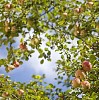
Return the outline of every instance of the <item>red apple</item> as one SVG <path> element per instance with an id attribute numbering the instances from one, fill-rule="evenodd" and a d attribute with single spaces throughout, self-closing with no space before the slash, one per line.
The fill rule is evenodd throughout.
<path id="1" fill-rule="evenodd" d="M 92 68 L 92 64 L 88 61 L 84 60 L 86 61 L 83 61 L 82 66 L 84 71 L 90 71 Z"/>
<path id="2" fill-rule="evenodd" d="M 75 77 L 82 79 L 85 79 L 86 77 L 86 76 L 83 70 L 78 69 L 75 73 Z"/>
<path id="3" fill-rule="evenodd" d="M 26 44 L 22 43 L 19 45 L 20 49 L 25 50 L 27 50 Z"/>
<path id="4" fill-rule="evenodd" d="M 84 90 L 90 89 L 90 83 L 88 81 L 84 81 L 80 83 L 82 84 L 81 85 Z"/>
<path id="5" fill-rule="evenodd" d="M 76 78 L 72 80 L 72 87 L 76 88 L 80 86 L 80 79 L 78 78 Z"/>
<path id="6" fill-rule="evenodd" d="M 24 90 L 20 89 L 18 91 L 17 89 L 17 93 L 20 97 L 21 96 L 24 94 Z"/>
<path id="7" fill-rule="evenodd" d="M 3 92 L 2 95 L 2 97 L 8 97 L 9 95 L 9 93 L 7 92 Z"/>
<path id="8" fill-rule="evenodd" d="M 5 10 L 7 11 L 12 9 L 12 4 L 9 3 L 5 5 Z"/>
<path id="9" fill-rule="evenodd" d="M 13 65 L 17 68 L 18 66 L 19 68 L 20 63 L 18 61 L 14 61 Z"/>

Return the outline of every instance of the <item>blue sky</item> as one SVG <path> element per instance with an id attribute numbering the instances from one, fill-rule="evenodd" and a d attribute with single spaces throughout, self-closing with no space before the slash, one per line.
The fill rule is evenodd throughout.
<path id="1" fill-rule="evenodd" d="M 50 83 L 55 83 L 57 82 L 53 79 L 56 77 L 57 77 L 57 75 L 55 71 L 56 67 L 56 63 L 55 63 L 59 58 L 60 60 L 60 56 L 59 52 L 55 52 L 54 50 L 51 50 L 51 54 L 52 52 L 51 56 L 52 60 L 51 62 L 45 61 L 44 64 L 41 65 L 39 59 L 38 60 L 38 55 L 39 55 L 37 51 L 35 52 L 29 60 L 30 61 L 24 61 L 23 65 L 19 65 L 21 66 L 13 70 L 8 73 L 5 72 L 4 67 L 1 67 L 0 70 L 0 74 L 4 73 L 5 74 L 10 76 L 12 80 L 17 81 L 24 82 L 28 82 L 32 79 L 31 77 L 33 74 L 38 75 L 40 75 L 45 74 L 46 76 L 46 80 L 48 83 L 52 82 Z M 5 46 L 2 46 L 2 48 L 0 48 L 0 59 L 3 58 L 5 58 L 7 54 Z M 20 45 L 16 45 L 18 44 L 19 44 L 20 40 L 19 36 L 17 39 L 16 37 L 17 42 L 16 44 L 15 46 L 19 47 L 18 46 Z M 75 40 L 73 40 L 71 45 L 68 46 L 71 47 L 71 46 L 76 44 Z M 45 46 L 44 44 L 46 43 L 42 43 L 42 48 L 46 47 Z M 44 36 L 41 37 L 44 38 Z M 31 32 L 32 34 L 32 31 Z"/>
<path id="2" fill-rule="evenodd" d="M 55 63 L 60 57 L 59 53 L 57 53 L 53 51 L 52 52 L 51 59 L 52 57 L 52 62 L 45 61 L 43 65 L 40 64 L 40 60 L 38 59 L 38 55 L 39 55 L 37 51 L 36 51 L 29 60 L 30 61 L 24 61 L 23 65 L 19 65 L 21 66 L 13 70 L 8 73 L 5 72 L 4 67 L 1 67 L 0 70 L 0 74 L 4 73 L 5 74 L 10 76 L 12 80 L 17 81 L 24 82 L 28 82 L 32 79 L 31 77 L 33 74 L 38 75 L 46 74 L 46 81 L 51 82 L 53 82 L 55 77 L 57 76 L 55 70 L 56 65 Z M 3 44 L 2 48 L 0 48 L 0 59 L 5 58 L 6 58 L 7 52 L 6 53 L 6 48 Z M 20 46 L 18 45 L 20 42 L 21 35 L 19 39 L 19 37 L 15 39 L 18 40 L 15 42 L 17 42 L 14 46 L 18 47 L 17 48 Z M 44 42 L 42 46 L 43 48 L 44 44 Z M 29 36 L 25 37 L 28 38 L 28 37 Z M 32 34 L 32 31 L 31 32 Z"/>

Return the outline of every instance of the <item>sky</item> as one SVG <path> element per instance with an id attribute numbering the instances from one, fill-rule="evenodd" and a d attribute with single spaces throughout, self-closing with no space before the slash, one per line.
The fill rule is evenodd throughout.
<path id="1" fill-rule="evenodd" d="M 51 50 L 51 55 L 52 61 L 50 62 L 49 63 L 46 59 L 44 63 L 45 64 L 40 64 L 40 60 L 38 58 L 39 53 L 36 51 L 28 61 L 24 61 L 24 63 L 17 68 L 13 70 L 8 73 L 6 73 L 4 69 L 6 68 L 2 67 L 0 69 L 0 74 L 4 74 L 10 76 L 11 78 L 11 80 L 15 81 L 24 82 L 28 83 L 29 82 L 33 79 L 32 78 L 31 76 L 34 74 L 35 75 L 40 75 L 45 74 L 46 76 L 45 81 L 48 83 L 53 83 L 53 84 L 58 86 L 58 88 L 61 87 L 59 88 L 63 87 L 61 85 L 57 85 L 57 81 L 53 79 L 57 77 L 57 72 L 56 74 L 55 70 L 57 66 L 56 65 L 56 61 L 60 59 L 61 58 L 59 52 L 55 52 L 54 50 Z M 0 48 L 0 59 L 3 58 L 5 58 L 7 54 L 5 46 L 2 46 L 2 48 Z M 72 45 L 76 45 L 76 40 L 72 40 L 74 41 L 70 41 L 73 42 L 68 46 L 71 47 Z M 21 36 L 20 38 L 16 38 L 17 42 L 17 44 L 19 44 Z M 42 43 L 42 48 L 46 47 L 45 46 L 44 44 L 46 43 Z M 63 88 L 63 90 L 66 90 L 66 88 Z M 19 45 L 15 45 L 16 46 L 20 47 L 19 46 Z M 44 38 L 44 36 L 41 37 Z M 32 34 L 32 31 L 31 32 Z"/>

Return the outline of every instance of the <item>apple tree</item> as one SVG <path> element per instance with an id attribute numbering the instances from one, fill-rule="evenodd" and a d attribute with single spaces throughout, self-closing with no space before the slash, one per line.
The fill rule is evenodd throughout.
<path id="1" fill-rule="evenodd" d="M 28 61 L 29 59 L 36 50 L 39 54 L 38 58 L 41 64 L 43 64 L 45 60 L 51 61 L 51 51 L 58 52 L 61 56 L 56 62 L 56 70 L 57 76 L 55 79 L 58 84 L 62 84 L 63 88 L 57 88 L 52 84 L 47 83 L 43 81 L 46 76 L 33 75 L 33 81 L 27 84 L 28 83 L 12 82 L 8 76 L 0 75 L 0 97 L 3 98 L 14 100 L 53 100 L 98 100 L 99 98 L 99 11 L 99 1 L 97 0 L 53 0 L 1 0 L 0 3 L 0 48 L 5 47 L 7 53 L 6 58 L 0 57 L 0 67 L 5 66 L 6 73 L 19 67 L 24 61 Z"/>

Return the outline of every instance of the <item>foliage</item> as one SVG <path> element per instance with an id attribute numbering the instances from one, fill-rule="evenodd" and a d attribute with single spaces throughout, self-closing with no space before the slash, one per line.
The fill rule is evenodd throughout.
<path id="1" fill-rule="evenodd" d="M 53 86 L 51 83 L 46 89 L 41 81 L 41 85 L 40 85 L 38 80 L 36 83 L 36 80 L 31 83 L 27 84 L 18 83 L 14 84 L 14 82 L 6 80 L 8 79 L 6 78 L 0 78 L 0 84 L 1 82 L 0 91 L 0 95 L 4 92 L 10 87 L 10 90 L 8 91 L 9 95 L 7 98 L 22 100 L 26 99 L 26 100 L 30 99 L 45 100 L 56 98 L 58 97 L 59 100 L 79 100 L 81 96 L 82 98 L 80 99 L 85 100 L 98 100 L 99 98 L 99 80 L 98 82 L 99 76 L 99 11 L 99 4 L 98 0 L 88 0 L 84 1 L 76 0 L 22 0 L 1 0 L 0 3 L 0 47 L 6 46 L 7 54 L 6 58 L 0 59 L 0 66 L 4 66 L 6 71 L 8 72 L 16 68 L 14 62 L 16 61 L 22 64 L 24 60 L 28 61 L 29 59 L 36 50 L 39 54 L 38 58 L 40 59 L 40 63 L 43 64 L 45 60 L 51 61 L 51 50 L 53 50 L 60 53 L 61 55 L 61 59 L 57 60 L 56 65 L 57 63 L 57 70 L 56 68 L 57 75 L 58 77 L 54 79 L 57 80 L 58 84 L 62 84 L 64 86 L 71 88 L 70 90 L 62 91 L 63 90 L 57 88 L 53 90 Z M 87 79 L 90 83 L 91 84 L 91 88 L 87 91 L 83 91 L 81 87 L 75 88 L 75 89 L 71 87 L 71 81 L 72 79 L 75 75 L 75 71 L 79 69 L 82 69 L 82 62 L 85 60 L 89 60 L 92 65 L 92 70 L 86 73 L 87 77 Z M 22 97 L 18 97 L 15 91 L 20 88 L 21 88 L 25 91 L 23 96 Z M 49 95 L 45 93 L 47 93 L 47 88 L 51 91 L 49 92 L 48 90 Z M 36 92 L 32 92 L 32 87 L 33 88 Z M 20 43 L 17 43 L 17 39 L 19 39 Z M 45 47 L 42 47 L 42 43 L 44 43 Z M 35 89 L 36 87 L 37 89 L 36 91 Z M 72 43 L 75 42 L 74 44 Z"/>

